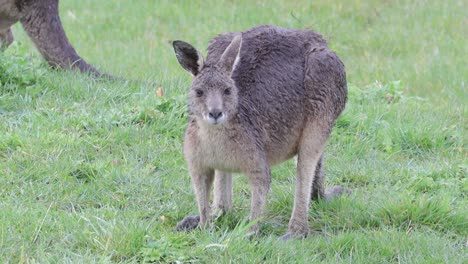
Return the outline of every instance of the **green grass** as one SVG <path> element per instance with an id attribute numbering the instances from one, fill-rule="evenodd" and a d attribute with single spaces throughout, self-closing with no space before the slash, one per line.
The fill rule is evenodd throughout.
<path id="1" fill-rule="evenodd" d="M 173 262 L 226 263 L 305 263 L 322 262 L 380 263 L 391 262 L 414 263 L 466 263 L 468 236 L 467 90 L 468 32 L 465 1 L 349 1 L 345 3 L 324 1 L 204 1 L 62 1 L 60 7 L 63 24 L 72 43 L 84 58 L 104 71 L 141 82 L 118 82 L 96 81 L 78 73 L 54 71 L 46 66 L 19 25 L 14 26 L 16 42 L 0 55 L 0 262 L 12 263 Z M 332 134 L 326 151 L 326 169 L 329 185 L 344 185 L 354 190 L 352 196 L 331 201 L 313 203 L 310 213 L 310 226 L 313 232 L 307 239 L 284 242 L 277 240 L 286 230 L 292 207 L 295 169 L 293 160 L 276 167 L 272 171 L 274 179 L 260 236 L 250 240 L 245 237 L 248 226 L 249 188 L 245 177 L 236 176 L 234 211 L 218 220 L 212 228 L 188 233 L 174 232 L 175 224 L 187 214 L 196 213 L 196 206 L 181 148 L 186 120 L 186 94 L 191 78 L 177 63 L 170 44 L 171 39 L 184 39 L 204 51 L 210 38 L 221 32 L 243 30 L 258 24 L 273 24 L 294 28 L 312 28 L 324 34 L 346 65 L 349 84 L 349 101 Z M 164 88 L 164 97 L 157 97 L 156 89 Z"/>

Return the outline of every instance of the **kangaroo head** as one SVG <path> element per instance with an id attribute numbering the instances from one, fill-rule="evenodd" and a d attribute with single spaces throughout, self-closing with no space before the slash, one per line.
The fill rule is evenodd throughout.
<path id="1" fill-rule="evenodd" d="M 182 67 L 194 76 L 189 94 L 189 108 L 191 113 L 198 119 L 210 125 L 216 125 L 223 124 L 236 114 L 238 105 L 238 90 L 231 76 L 239 60 L 239 56 L 241 44 L 241 36 L 239 33 L 232 41 L 223 53 L 219 61 L 213 65 L 205 64 L 202 56 L 194 47 L 187 43 L 182 41 L 174 41 L 173 46 L 178 60 Z"/>

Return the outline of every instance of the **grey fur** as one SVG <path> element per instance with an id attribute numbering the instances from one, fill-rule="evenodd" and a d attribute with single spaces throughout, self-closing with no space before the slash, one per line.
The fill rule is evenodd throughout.
<path id="1" fill-rule="evenodd" d="M 209 189 L 214 181 L 214 211 L 232 209 L 232 172 L 242 172 L 248 177 L 251 188 L 251 200 L 250 221 L 260 217 L 264 209 L 271 181 L 270 167 L 298 155 L 296 190 L 293 211 L 285 239 L 296 236 L 305 237 L 308 233 L 308 211 L 311 198 L 329 197 L 347 192 L 343 187 L 337 187 L 325 192 L 323 185 L 323 149 L 336 119 L 344 109 L 347 97 L 346 75 L 343 63 L 329 48 L 320 34 L 307 30 L 294 30 L 271 26 L 260 26 L 241 33 L 230 33 L 219 35 L 210 42 L 207 58 L 201 65 L 196 63 L 194 54 L 200 54 L 192 47 L 187 49 L 187 43 L 178 41 L 173 43 L 179 61 L 184 68 L 195 74 L 189 94 L 189 121 L 184 143 L 184 153 L 198 202 L 200 218 L 187 217 L 178 224 L 179 231 L 207 225 L 209 218 Z M 186 56 L 181 52 L 180 43 L 191 53 Z M 255 232 L 259 229 L 256 223 L 251 229 Z M 216 176 L 224 178 L 214 180 Z"/>
<path id="2" fill-rule="evenodd" d="M 105 74 L 100 73 L 96 68 L 89 64 L 79 56 L 67 38 L 62 26 L 58 12 L 58 0 L 0 0 L 0 48 L 4 49 L 13 42 L 13 37 L 10 27 L 18 21 L 22 23 L 24 29 L 32 40 L 41 54 L 51 66 L 61 68 L 67 68 L 77 69 L 82 72 L 88 72 L 95 76 L 111 77 Z"/>

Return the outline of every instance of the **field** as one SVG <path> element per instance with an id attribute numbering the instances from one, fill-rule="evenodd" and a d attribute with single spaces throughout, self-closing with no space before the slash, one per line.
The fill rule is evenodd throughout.
<path id="1" fill-rule="evenodd" d="M 467 2 L 462 0 L 440 1 L 324 1 L 180 1 L 101 1 L 83 0 L 79 1 L 61 1 L 61 18 L 68 36 L 81 56 L 100 69 L 130 81 L 98 81 L 81 74 L 50 69 L 36 51 L 19 24 L 14 27 L 16 42 L 0 55 L 0 263 L 90 263 L 183 262 L 206 263 L 468 263 L 468 180 L 467 123 L 468 33 Z M 187 233 L 175 232 L 176 223 L 186 215 L 197 213 L 197 207 L 182 153 L 182 141 L 187 118 L 186 97 L 191 78 L 178 64 L 170 43 L 177 38 L 188 41 L 204 53 L 209 39 L 222 32 L 244 30 L 258 24 L 272 24 L 293 28 L 308 28 L 321 32 L 346 65 L 349 91 L 347 108 L 338 121 L 327 146 L 325 167 L 328 185 L 343 185 L 354 190 L 352 195 L 328 202 L 312 202 L 310 216 L 311 235 L 307 239 L 284 242 L 277 239 L 286 232 L 294 195 L 295 165 L 293 160 L 273 168 L 273 183 L 260 235 L 251 239 L 246 237 L 248 227 L 249 187 L 243 175 L 235 176 L 234 211 L 218 219 L 211 228 Z M 156 92 L 160 88 L 165 92 L 162 97 Z"/>

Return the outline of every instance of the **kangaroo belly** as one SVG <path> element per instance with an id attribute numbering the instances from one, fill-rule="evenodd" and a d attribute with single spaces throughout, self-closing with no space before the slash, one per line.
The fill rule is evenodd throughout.
<path id="1" fill-rule="evenodd" d="M 244 157 L 246 153 L 241 153 L 235 149 L 229 146 L 223 145 L 223 146 L 219 145 L 215 147 L 213 146 L 204 146 L 201 150 L 201 157 L 203 157 L 203 164 L 207 167 L 218 170 L 229 172 L 240 172 L 244 171 L 245 161 Z"/>
<path id="2" fill-rule="evenodd" d="M 267 136 L 264 149 L 266 154 L 267 160 L 270 166 L 278 164 L 287 160 L 291 158 L 297 154 L 298 147 L 300 140 L 301 135 L 298 129 L 294 130 L 295 126 L 292 127 L 280 135 L 276 134 L 273 136 Z"/>

